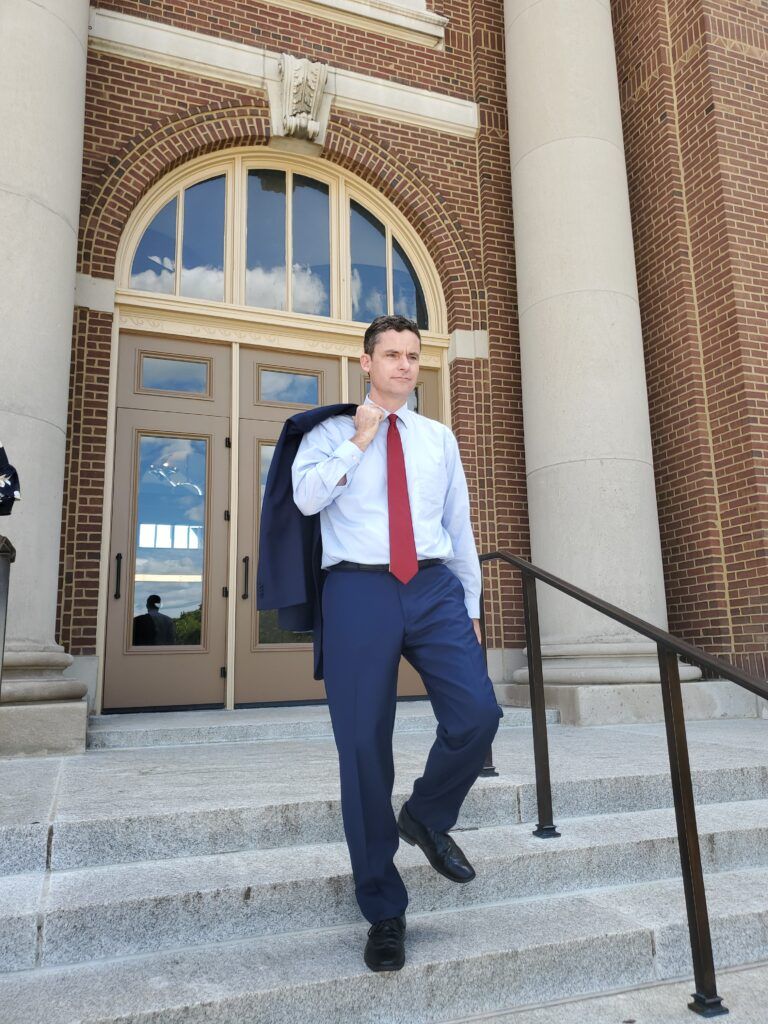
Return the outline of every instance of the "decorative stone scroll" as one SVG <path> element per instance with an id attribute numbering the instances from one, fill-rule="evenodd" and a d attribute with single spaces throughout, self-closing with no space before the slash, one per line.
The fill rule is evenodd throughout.
<path id="1" fill-rule="evenodd" d="M 280 58 L 279 69 L 282 82 L 282 125 L 285 135 L 310 141 L 315 141 L 321 133 L 322 124 L 320 114 L 320 109 L 328 72 L 328 65 L 283 53 Z"/>

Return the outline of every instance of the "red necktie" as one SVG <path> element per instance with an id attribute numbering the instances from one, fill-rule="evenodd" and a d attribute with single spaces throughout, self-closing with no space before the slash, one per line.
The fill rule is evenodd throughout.
<path id="1" fill-rule="evenodd" d="M 397 415 L 393 413 L 388 415 L 389 423 L 387 443 L 388 502 L 390 545 L 390 572 L 403 583 L 407 583 L 418 572 L 417 559 L 409 501 L 402 444 L 397 424 Z"/>

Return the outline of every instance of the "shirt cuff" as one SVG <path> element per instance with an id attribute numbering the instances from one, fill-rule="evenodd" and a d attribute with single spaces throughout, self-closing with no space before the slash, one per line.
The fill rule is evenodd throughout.
<path id="1" fill-rule="evenodd" d="M 339 458 L 346 467 L 350 467 L 358 462 L 362 458 L 363 452 L 355 443 L 348 439 L 342 442 L 333 452 L 333 456 Z"/>
<path id="2" fill-rule="evenodd" d="M 480 619 L 479 599 L 470 599 L 465 601 L 465 605 L 467 609 L 470 618 L 475 619 Z"/>

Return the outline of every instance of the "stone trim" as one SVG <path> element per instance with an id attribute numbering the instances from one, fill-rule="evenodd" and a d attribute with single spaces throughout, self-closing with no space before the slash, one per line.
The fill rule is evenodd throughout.
<path id="1" fill-rule="evenodd" d="M 112 313 L 115 305 L 115 283 L 113 279 L 101 278 L 96 278 L 88 274 L 78 273 L 76 277 L 75 296 L 74 306 L 107 313 Z"/>
<path id="2" fill-rule="evenodd" d="M 282 55 L 262 48 L 229 41 L 137 17 L 93 9 L 91 13 L 89 48 L 94 51 L 112 54 L 267 92 L 275 88 L 281 89 L 280 63 Z M 335 108 L 426 127 L 468 138 L 477 138 L 479 119 L 477 104 L 463 99 L 329 66 L 325 91 L 331 98 Z"/>
<path id="3" fill-rule="evenodd" d="M 391 36 L 405 42 L 419 44 L 440 50 L 444 49 L 445 29 L 449 19 L 426 10 L 425 0 L 282 0 L 282 7 L 312 16 L 321 17 L 354 27 L 377 33 Z"/>
<path id="4" fill-rule="evenodd" d="M 455 330 L 450 335 L 450 342 L 448 356 L 449 363 L 458 358 L 471 359 L 489 359 L 489 335 L 487 330 Z"/>

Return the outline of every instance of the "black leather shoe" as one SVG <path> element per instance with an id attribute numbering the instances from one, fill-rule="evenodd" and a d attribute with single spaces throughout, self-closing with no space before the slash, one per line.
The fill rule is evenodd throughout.
<path id="1" fill-rule="evenodd" d="M 388 918 L 372 924 L 368 931 L 368 939 L 364 953 L 364 959 L 367 966 L 374 971 L 392 971 L 401 969 L 405 963 L 404 940 L 406 927 L 405 914 L 395 917 Z"/>
<path id="2" fill-rule="evenodd" d="M 456 843 L 448 833 L 436 831 L 414 819 L 403 804 L 398 819 L 398 828 L 400 836 L 411 845 L 419 845 L 432 866 L 443 876 L 455 882 L 469 882 L 475 877 L 476 872 Z"/>

